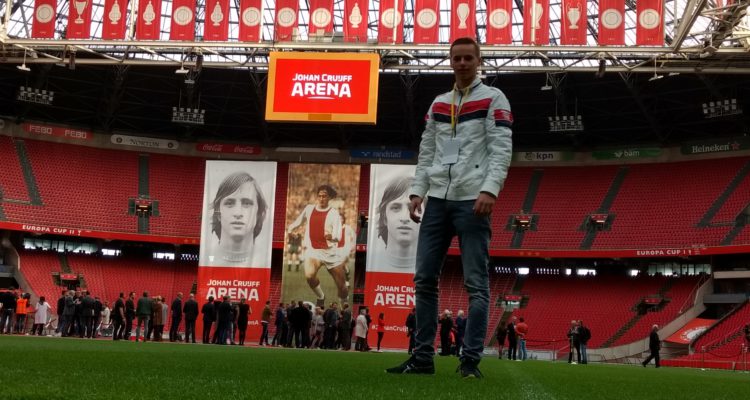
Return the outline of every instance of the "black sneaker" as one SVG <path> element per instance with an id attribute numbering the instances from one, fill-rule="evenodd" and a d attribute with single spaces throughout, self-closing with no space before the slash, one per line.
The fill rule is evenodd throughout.
<path id="1" fill-rule="evenodd" d="M 483 378 L 483 374 L 481 372 L 478 368 L 478 362 L 471 360 L 463 360 L 455 372 L 459 372 L 463 378 Z"/>
<path id="2" fill-rule="evenodd" d="M 417 361 L 417 359 L 413 356 L 401 365 L 384 370 L 388 373 L 397 374 L 419 374 L 434 375 L 435 373 L 434 363 L 432 362 L 426 363 Z"/>

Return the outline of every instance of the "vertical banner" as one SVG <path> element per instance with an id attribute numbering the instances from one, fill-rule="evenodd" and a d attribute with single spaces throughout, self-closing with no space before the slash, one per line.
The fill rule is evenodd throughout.
<path id="1" fill-rule="evenodd" d="M 512 17 L 513 11 L 512 0 L 488 0 L 487 13 L 487 44 L 512 44 Z"/>
<path id="2" fill-rule="evenodd" d="M 352 297 L 349 289 L 353 284 L 356 243 L 356 228 L 358 213 L 358 198 L 360 169 L 358 165 L 302 164 L 289 164 L 289 172 L 285 229 L 286 234 L 282 276 L 282 301 L 303 301 L 320 306 L 346 302 L 351 303 Z"/>
<path id="3" fill-rule="evenodd" d="M 57 0 L 35 0 L 34 15 L 32 23 L 32 38 L 49 39 L 54 38 L 57 8 Z"/>
<path id="4" fill-rule="evenodd" d="M 545 45 L 549 44 L 549 0 L 526 0 L 524 4 L 523 44 L 530 45 Z"/>
<path id="5" fill-rule="evenodd" d="M 162 4 L 161 0 L 139 0 L 138 9 L 138 18 L 136 26 L 136 40 L 158 40 L 160 36 L 160 32 L 161 10 Z"/>
<path id="6" fill-rule="evenodd" d="M 470 37 L 476 39 L 476 0 L 452 0 L 452 6 L 450 28 L 450 42 L 462 37 Z"/>
<path id="7" fill-rule="evenodd" d="M 178 40 L 193 41 L 195 38 L 195 0 L 173 0 L 172 11 L 172 18 L 170 32 L 170 40 Z"/>
<path id="8" fill-rule="evenodd" d="M 344 31 L 344 39 L 347 42 L 362 43 L 367 43 L 368 8 L 368 0 L 345 0 Z"/>
<path id="9" fill-rule="evenodd" d="M 414 14 L 414 33 L 413 42 L 417 44 L 435 44 L 439 42 L 439 0 L 416 0 Z"/>
<path id="10" fill-rule="evenodd" d="M 562 7 L 561 32 L 561 45 L 586 45 L 587 23 L 587 0 L 562 0 Z"/>
<path id="11" fill-rule="evenodd" d="M 383 43 L 403 43 L 403 38 L 404 9 L 405 5 L 404 0 L 380 0 L 378 34 L 378 42 Z"/>
<path id="12" fill-rule="evenodd" d="M 90 39 L 90 31 L 92 7 L 92 0 L 71 0 L 68 12 L 68 23 L 66 35 L 66 39 Z"/>
<path id="13" fill-rule="evenodd" d="M 102 39 L 107 40 L 121 40 L 125 38 L 128 5 L 128 0 L 105 0 L 104 6 L 104 10 L 102 18 Z"/>
<path id="14" fill-rule="evenodd" d="M 333 31 L 333 0 L 310 0 L 309 7 L 309 35 L 311 36 L 315 35 L 319 36 L 325 33 L 329 33 Z"/>
<path id="15" fill-rule="evenodd" d="M 380 313 L 384 313 L 385 329 L 383 346 L 387 348 L 407 349 L 409 341 L 405 323 L 408 315 L 415 305 L 415 297 L 413 280 L 415 268 L 419 224 L 413 222 L 409 217 L 408 207 L 410 190 L 416 167 L 412 165 L 375 165 L 371 166 L 370 180 L 370 200 L 365 289 L 365 303 L 370 309 L 370 314 L 375 322 Z M 377 329 L 376 323 L 371 325 L 373 337 Z"/>
<path id="16" fill-rule="evenodd" d="M 206 166 L 197 288 L 197 299 L 200 308 L 210 296 L 220 300 L 224 296 L 229 296 L 232 303 L 237 303 L 244 298 L 250 306 L 251 312 L 248 321 L 247 341 L 259 340 L 261 332 L 261 313 L 270 293 L 271 252 L 275 193 L 276 162 L 221 161 L 207 161 Z"/>
<path id="17" fill-rule="evenodd" d="M 229 13 L 229 0 L 206 0 L 206 14 L 204 24 L 204 35 L 203 40 L 210 41 L 225 41 L 228 39 Z"/>
<path id="18" fill-rule="evenodd" d="M 624 45 L 625 32 L 624 25 L 624 16 L 625 4 L 624 0 L 600 0 L 599 5 L 599 25 L 598 40 L 600 45 Z"/>
<path id="19" fill-rule="evenodd" d="M 262 40 L 261 32 L 262 10 L 262 0 L 241 0 L 240 7 L 239 40 L 247 42 L 258 42 Z"/>
<path id="20" fill-rule="evenodd" d="M 662 46 L 664 43 L 664 0 L 639 0 L 637 3 L 637 14 L 636 19 L 637 23 L 636 36 L 636 44 L 640 46 Z"/>
<path id="21" fill-rule="evenodd" d="M 294 35 L 297 29 L 298 9 L 298 0 L 276 0 L 275 21 L 275 41 L 290 41 L 294 39 Z"/>

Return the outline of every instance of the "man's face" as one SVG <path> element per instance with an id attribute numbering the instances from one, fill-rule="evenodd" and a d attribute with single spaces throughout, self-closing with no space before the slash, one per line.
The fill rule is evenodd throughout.
<path id="1" fill-rule="evenodd" d="M 454 46 L 451 52 L 451 66 L 457 79 L 472 80 L 476 76 L 481 60 L 476 53 L 476 50 L 474 46 L 470 44 L 461 44 Z"/>
<path id="2" fill-rule="evenodd" d="M 221 202 L 220 206 L 222 237 L 239 242 L 251 235 L 256 223 L 258 205 L 256 201 L 257 195 L 254 185 L 250 182 L 246 182 L 239 187 L 236 191 L 224 198 Z"/>
<path id="3" fill-rule="evenodd" d="M 385 210 L 386 214 L 386 224 L 388 232 L 388 245 L 395 244 L 405 247 L 417 242 L 416 241 L 418 230 L 417 224 L 410 219 L 408 207 L 410 201 L 406 193 L 400 197 L 388 203 Z"/>
<path id="4" fill-rule="evenodd" d="M 329 202 L 330 198 L 327 191 L 321 189 L 318 193 L 318 205 L 322 208 L 323 208 L 327 207 Z"/>

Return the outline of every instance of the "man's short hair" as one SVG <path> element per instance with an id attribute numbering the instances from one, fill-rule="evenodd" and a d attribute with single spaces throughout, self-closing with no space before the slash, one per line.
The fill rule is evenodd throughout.
<path id="1" fill-rule="evenodd" d="M 326 192 L 331 199 L 336 198 L 337 196 L 337 192 L 331 185 L 326 184 L 318 186 L 316 193 L 316 194 L 320 192 L 321 191 L 326 191 Z"/>
<path id="2" fill-rule="evenodd" d="M 245 183 L 252 183 L 256 193 L 257 208 L 256 223 L 253 232 L 253 238 L 257 237 L 262 229 L 268 207 L 267 203 L 257 181 L 249 174 L 245 172 L 235 172 L 225 178 L 219 186 L 216 196 L 212 204 L 213 213 L 212 218 L 212 233 L 215 233 L 219 240 L 221 240 L 221 219 L 220 206 L 223 199 L 236 191 Z"/>
<path id="3" fill-rule="evenodd" d="M 455 40 L 451 43 L 449 54 L 452 54 L 452 49 L 453 51 L 454 46 L 461 45 L 473 45 L 475 49 L 475 54 L 477 57 L 481 57 L 480 52 L 480 48 L 476 40 L 470 37 L 462 37 Z"/>
<path id="4" fill-rule="evenodd" d="M 407 192 L 411 186 L 415 178 L 408 176 L 395 178 L 388 183 L 383 193 L 383 196 L 378 206 L 378 217 L 377 224 L 378 237 L 382 239 L 387 247 L 388 243 L 388 232 L 386 212 L 387 205 L 391 202 L 397 199 Z"/>

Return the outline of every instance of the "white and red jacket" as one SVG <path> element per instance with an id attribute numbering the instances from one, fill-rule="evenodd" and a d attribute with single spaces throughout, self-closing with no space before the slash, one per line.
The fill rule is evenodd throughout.
<path id="1" fill-rule="evenodd" d="M 410 193 L 423 198 L 427 195 L 438 198 L 456 201 L 476 199 L 482 191 L 496 197 L 503 187 L 512 157 L 512 128 L 513 119 L 508 100 L 500 90 L 483 84 L 477 77 L 468 89 L 451 91 L 437 96 L 426 115 L 426 127 L 421 141 L 414 183 Z M 452 111 L 456 122 L 455 125 L 456 137 L 460 142 L 458 161 L 452 164 L 443 164 L 443 154 L 446 142 L 450 140 L 453 134 L 452 121 Z"/>

